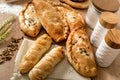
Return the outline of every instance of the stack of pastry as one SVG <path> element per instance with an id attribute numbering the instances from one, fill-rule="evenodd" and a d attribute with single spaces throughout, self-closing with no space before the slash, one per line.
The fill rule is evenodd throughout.
<path id="1" fill-rule="evenodd" d="M 70 7 L 70 6 L 63 3 L 50 1 L 42 0 L 33 0 L 32 2 L 26 3 L 28 4 L 24 6 L 23 9 L 20 14 L 19 19 L 21 26 L 22 31 L 29 36 L 34 37 L 36 37 L 40 32 L 41 26 L 43 26 L 43 27 L 49 35 L 49 37 L 47 34 L 42 36 L 36 40 L 34 44 L 31 48 L 26 54 L 23 58 L 19 67 L 19 69 L 20 73 L 24 74 L 29 72 L 29 76 L 31 80 L 43 80 L 52 70 L 55 65 L 63 59 L 64 55 L 63 53 L 64 53 L 63 49 L 60 47 L 54 49 L 44 56 L 43 56 L 49 48 L 51 44 L 52 40 L 58 43 L 59 43 L 64 40 L 67 39 L 66 44 L 66 51 L 67 49 L 66 55 L 70 63 L 74 68 L 77 72 L 86 77 L 92 77 L 96 76 L 97 72 L 96 66 L 94 58 L 94 54 L 92 50 L 91 43 L 90 45 L 89 39 L 86 33 L 85 23 L 83 18 L 79 12 Z M 40 58 L 43 57 L 42 59 Z"/>

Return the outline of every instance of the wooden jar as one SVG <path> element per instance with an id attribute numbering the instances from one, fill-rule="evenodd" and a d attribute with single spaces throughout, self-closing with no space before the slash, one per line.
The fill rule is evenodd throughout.
<path id="1" fill-rule="evenodd" d="M 108 30 L 114 28 L 117 24 L 119 20 L 119 18 L 115 13 L 109 12 L 103 12 L 100 16 L 100 17 L 94 29 L 90 38 L 91 43 L 96 47 L 98 47 L 104 37 Z"/>
<path id="2" fill-rule="evenodd" d="M 95 56 L 96 54 L 96 60 L 99 66 L 103 67 L 107 67 L 110 66 L 115 59 L 118 55 L 120 52 L 120 30 L 115 29 L 111 29 L 111 31 L 110 29 L 101 43 L 98 49 L 97 50 Z"/>
<path id="3" fill-rule="evenodd" d="M 112 12 L 114 13 L 118 11 L 120 5 L 118 1 L 119 0 L 92 0 L 91 5 L 90 5 L 86 15 L 86 18 L 85 19 L 87 24 L 88 24 L 93 30 L 98 20 L 101 13 L 105 11 Z"/>

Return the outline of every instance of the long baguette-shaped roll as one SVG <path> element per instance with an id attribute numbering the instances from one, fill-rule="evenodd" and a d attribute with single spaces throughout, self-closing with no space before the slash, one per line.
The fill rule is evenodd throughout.
<path id="1" fill-rule="evenodd" d="M 45 80 L 43 79 L 47 77 L 47 75 L 49 75 L 51 71 L 52 71 L 56 64 L 60 62 L 64 57 L 64 51 L 62 47 L 61 46 L 57 46 L 59 47 L 54 48 L 40 60 L 34 67 L 30 72 L 29 75 L 30 80 Z"/>
<path id="2" fill-rule="evenodd" d="M 52 42 L 51 36 L 50 38 L 47 34 L 44 34 L 38 38 L 33 44 L 32 46 L 23 57 L 21 62 L 19 66 L 19 70 L 21 74 L 24 74 L 30 71 L 34 66 L 40 59 L 50 47 Z"/>

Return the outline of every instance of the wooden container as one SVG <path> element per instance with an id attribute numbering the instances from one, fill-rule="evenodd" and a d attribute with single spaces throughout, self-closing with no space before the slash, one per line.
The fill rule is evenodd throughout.
<path id="1" fill-rule="evenodd" d="M 101 43 L 98 49 L 97 50 L 95 56 L 96 54 L 96 60 L 99 66 L 103 67 L 107 67 L 110 66 L 115 59 L 118 55 L 120 52 L 120 30 L 115 29 L 111 29 L 111 31 L 110 29 Z"/>
<path id="2" fill-rule="evenodd" d="M 90 38 L 92 44 L 96 47 L 98 47 L 104 37 L 108 30 L 114 28 L 117 24 L 119 20 L 119 18 L 115 13 L 109 12 L 103 12 L 100 16 L 100 18 L 97 23 L 94 30 L 93 31 L 93 32 Z"/>
<path id="3" fill-rule="evenodd" d="M 99 18 L 100 14 L 104 11 L 113 12 L 114 13 L 118 11 L 120 5 L 118 1 L 119 0 L 92 0 L 92 1 L 91 5 L 90 5 L 86 15 L 86 18 L 85 19 L 87 24 L 88 24 L 93 30 Z"/>
<path id="4" fill-rule="evenodd" d="M 101 11 L 107 11 L 114 12 L 118 11 L 120 5 L 118 1 L 119 0 L 92 0 L 92 2 L 96 9 L 100 10 Z"/>

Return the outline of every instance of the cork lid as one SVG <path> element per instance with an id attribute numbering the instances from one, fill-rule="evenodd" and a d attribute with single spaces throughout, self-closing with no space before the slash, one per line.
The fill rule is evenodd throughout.
<path id="1" fill-rule="evenodd" d="M 101 11 L 105 11 L 116 12 L 119 8 L 120 4 L 119 4 L 118 0 L 92 0 L 93 5 L 99 10 Z"/>
<path id="2" fill-rule="evenodd" d="M 116 29 L 112 29 L 110 30 L 109 30 L 105 37 L 105 42 L 111 47 L 115 49 L 120 49 L 120 30 Z"/>
<path id="3" fill-rule="evenodd" d="M 106 28 L 111 29 L 115 27 L 119 21 L 119 17 L 114 13 L 110 12 L 103 12 L 100 16 L 100 17 L 99 21 L 102 26 Z"/>

